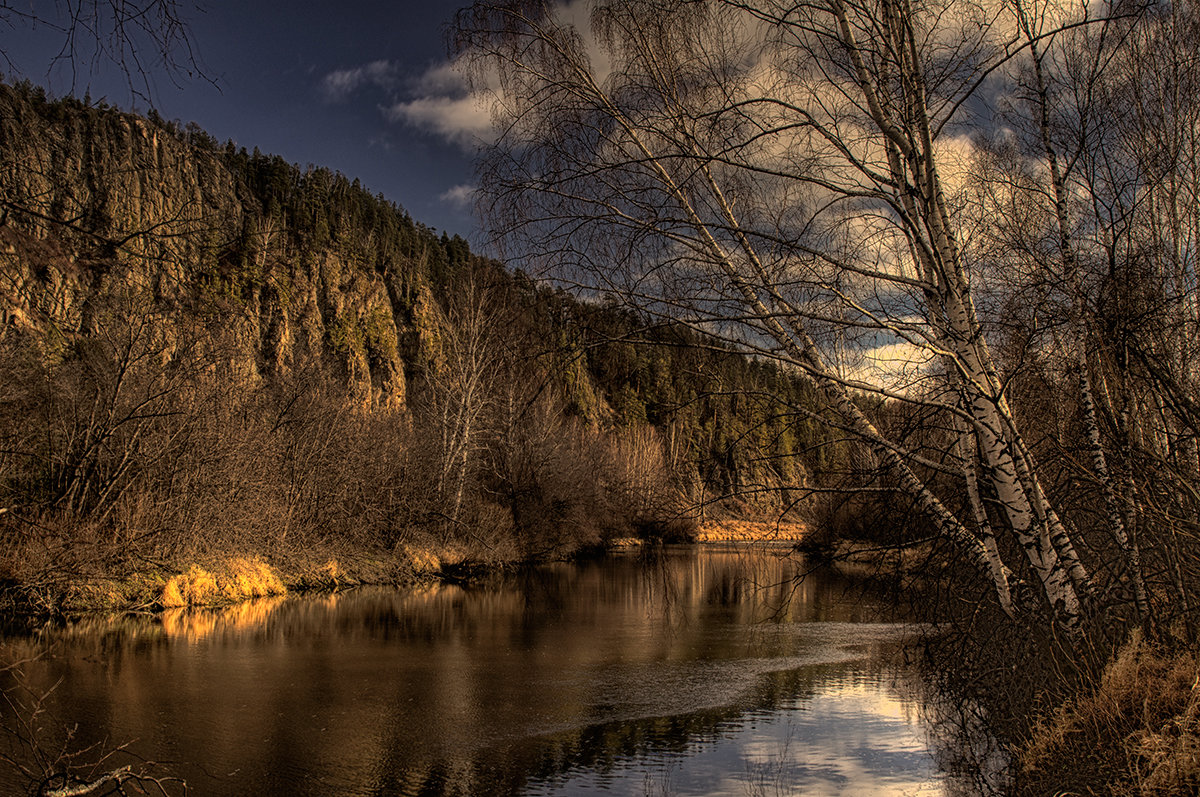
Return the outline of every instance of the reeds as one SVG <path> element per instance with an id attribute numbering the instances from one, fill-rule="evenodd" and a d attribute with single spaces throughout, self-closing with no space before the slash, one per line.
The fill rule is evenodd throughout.
<path id="1" fill-rule="evenodd" d="M 188 570 L 167 580 L 160 601 L 164 608 L 219 605 L 286 593 L 286 586 L 272 567 L 258 558 L 239 558 L 224 560 L 214 572 L 196 565 L 191 566 Z"/>

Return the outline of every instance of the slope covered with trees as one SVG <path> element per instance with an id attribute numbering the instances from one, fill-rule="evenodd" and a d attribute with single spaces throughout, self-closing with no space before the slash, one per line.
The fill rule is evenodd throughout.
<path id="1" fill-rule="evenodd" d="M 772 365 L 746 359 L 681 326 L 646 327 L 645 318 L 608 306 L 581 303 L 472 254 L 465 240 L 426 228 L 399 207 L 340 174 L 217 143 L 202 130 L 68 98 L 53 100 L 29 84 L 0 87 L 0 495 L 4 577 L 11 590 L 33 605 L 51 606 L 92 579 L 168 570 L 219 556 L 261 554 L 317 578 L 337 578 L 328 557 L 357 561 L 368 577 L 391 577 L 446 562 L 558 556 L 620 536 L 685 534 L 700 512 L 779 512 L 798 500 L 808 474 L 829 436 L 815 417 L 813 394 Z"/>

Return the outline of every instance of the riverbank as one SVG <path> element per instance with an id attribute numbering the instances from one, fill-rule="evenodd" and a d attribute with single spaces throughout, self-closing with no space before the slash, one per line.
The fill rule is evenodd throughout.
<path id="1" fill-rule="evenodd" d="M 1185 646 L 1173 645 L 1167 640 L 1149 641 L 1136 630 L 1105 668 L 1096 683 L 1042 716 L 1015 753 L 1016 794 L 1041 794 L 1182 795 L 1200 793 L 1200 653 Z"/>
<path id="2" fill-rule="evenodd" d="M 607 551 L 656 543 L 635 537 L 614 538 L 597 547 L 561 549 L 533 560 L 519 558 L 514 551 L 429 540 L 399 544 L 391 550 L 342 542 L 218 552 L 185 554 L 169 561 L 117 555 L 92 556 L 85 566 L 66 567 L 59 578 L 46 577 L 46 566 L 10 575 L 0 586 L 0 607 L 6 614 L 37 617 L 71 615 L 94 611 L 151 611 L 176 608 L 227 605 L 257 598 L 296 592 L 330 591 L 357 586 L 419 586 L 444 581 L 456 582 L 524 563 L 602 554 Z M 761 545 L 791 548 L 849 577 L 864 578 L 901 574 L 915 579 L 929 562 L 929 546 L 883 546 L 861 541 L 837 541 L 829 549 L 809 550 L 812 531 L 804 522 L 787 520 L 711 519 L 699 523 L 678 541 L 709 545 Z"/>
<path id="3" fill-rule="evenodd" d="M 466 551 L 451 547 L 438 548 L 403 545 L 391 551 L 350 546 L 316 545 L 305 549 L 190 556 L 176 561 L 139 560 L 108 568 L 99 567 L 61 579 L 9 577 L 3 589 L 4 612 L 12 617 L 62 616 L 98 611 L 120 612 L 228 605 L 263 597 L 309 591 L 332 591 L 361 585 L 418 586 L 447 578 L 457 567 L 470 566 L 471 560 Z"/>

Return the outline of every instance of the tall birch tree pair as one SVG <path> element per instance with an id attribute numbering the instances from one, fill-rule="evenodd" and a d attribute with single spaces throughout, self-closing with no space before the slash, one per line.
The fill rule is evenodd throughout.
<path id="1" fill-rule="evenodd" d="M 1080 634 L 1096 587 L 1085 532 L 1063 520 L 1030 444 L 1010 389 L 1011 369 L 996 356 L 995 297 L 1006 295 L 1008 254 L 995 248 L 1007 221 L 988 218 L 1004 206 L 1039 207 L 1055 242 L 1038 262 L 1066 297 L 1058 351 L 1073 367 L 1072 403 L 1080 407 L 1090 467 L 1106 506 L 1103 533 L 1117 540 L 1117 560 L 1099 563 L 1132 590 L 1141 616 L 1150 611 L 1143 566 L 1127 510 L 1133 498 L 1109 467 L 1090 373 L 1089 286 L 1079 251 L 1095 247 L 1080 234 L 1072 178 L 1100 120 L 1083 121 L 1070 152 L 1055 116 L 1055 81 L 1072 74 L 1081 109 L 1112 66 L 1111 41 L 1125 41 L 1147 8 L 989 0 L 583 0 L 566 6 L 532 2 L 479 2 L 459 14 L 453 42 L 477 87 L 489 96 L 497 132 L 482 161 L 482 210 L 511 257 L 593 292 L 612 295 L 651 314 L 686 323 L 807 376 L 820 388 L 842 424 L 871 450 L 890 481 L 980 571 L 1003 611 L 1013 618 L 1040 616 L 1069 637 Z M 932 410 L 950 431 L 944 455 L 935 460 L 873 420 L 863 396 Z M 1031 179 L 1022 189 L 1009 172 L 980 190 L 978 139 L 1025 136 L 1019 169 Z M 997 105 L 1026 125 L 998 131 Z"/>

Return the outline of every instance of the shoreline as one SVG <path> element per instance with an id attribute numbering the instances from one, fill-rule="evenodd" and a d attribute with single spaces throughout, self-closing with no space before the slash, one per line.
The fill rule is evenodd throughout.
<path id="1" fill-rule="evenodd" d="M 319 546 L 303 553 L 257 552 L 202 555 L 171 562 L 145 562 L 122 573 L 94 573 L 57 584 L 9 582 L 4 588 L 2 613 L 11 625 L 76 617 L 101 612 L 130 613 L 196 609 L 223 608 L 258 599 L 316 592 L 334 593 L 342 589 L 367 585 L 413 587 L 454 580 L 454 568 L 465 563 L 450 550 L 438 553 L 407 548 L 394 551 Z"/>
<path id="2" fill-rule="evenodd" d="M 436 584 L 462 584 L 509 568 L 538 563 L 512 560 L 481 560 L 455 548 L 437 549 L 405 545 L 395 550 L 359 549 L 343 546 L 316 546 L 303 552 L 262 552 L 201 556 L 174 562 L 149 562 L 122 574 L 97 573 L 61 585 L 9 583 L 2 597 L 6 619 L 13 625 L 68 618 L 100 612 L 131 613 L 229 607 L 246 601 L 290 594 L 336 593 L 344 589 L 369 586 L 421 588 Z M 810 530 L 800 522 L 732 520 L 702 522 L 687 545 L 755 545 L 789 547 L 798 550 Z M 847 575 L 870 576 L 898 570 L 910 574 L 928 554 L 924 545 L 885 548 L 842 540 L 828 558 L 828 564 Z M 614 539 L 602 549 L 576 551 L 565 559 L 599 555 L 658 543 L 631 537 Z"/>

